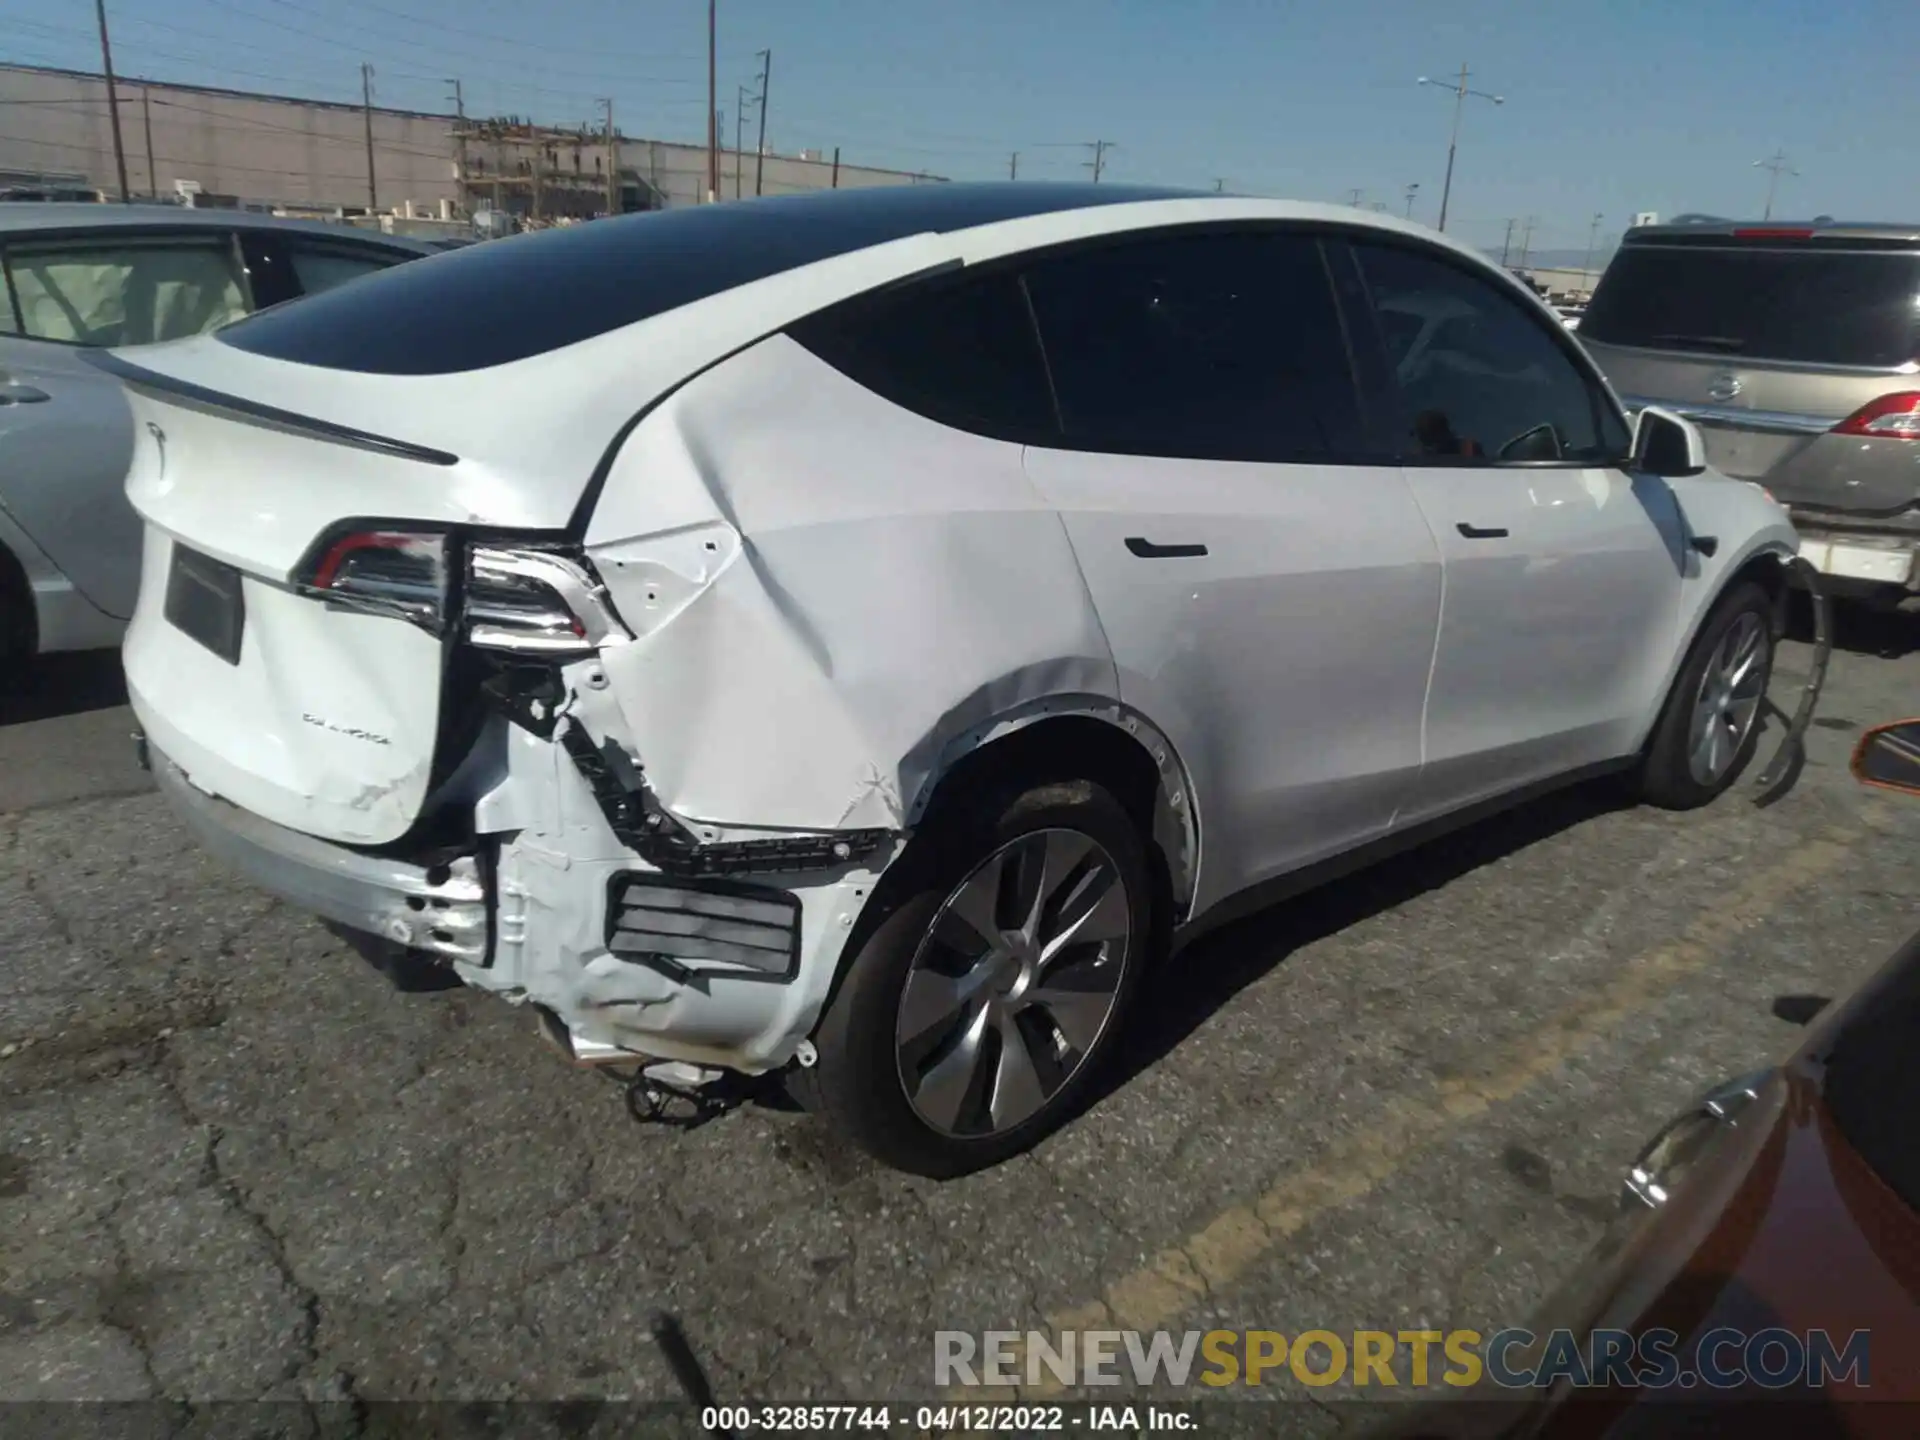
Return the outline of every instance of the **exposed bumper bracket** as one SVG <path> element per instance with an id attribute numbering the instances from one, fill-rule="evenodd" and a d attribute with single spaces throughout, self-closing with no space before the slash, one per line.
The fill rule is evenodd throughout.
<path id="1" fill-rule="evenodd" d="M 1810 726 L 1824 682 L 1832 649 L 1831 600 L 1822 586 L 1820 572 L 1804 558 L 1795 555 L 1788 567 L 1807 589 L 1812 604 L 1814 627 L 1814 651 L 1798 705 L 1778 748 L 1755 781 L 1752 798 L 1756 806 L 1765 807 L 1781 799 L 1792 789 L 1805 763 L 1804 736 Z"/>

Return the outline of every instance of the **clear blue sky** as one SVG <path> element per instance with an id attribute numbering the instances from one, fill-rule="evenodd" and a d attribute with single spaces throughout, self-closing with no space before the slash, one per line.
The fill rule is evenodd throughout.
<path id="1" fill-rule="evenodd" d="M 841 145 L 845 159 L 965 178 L 1003 177 L 1016 149 L 1022 177 L 1084 177 L 1082 140 L 1113 140 L 1107 177 L 1339 200 L 1356 187 L 1400 210 L 1406 184 L 1419 182 L 1417 214 L 1431 220 L 1440 197 L 1452 96 L 1414 81 L 1472 66 L 1472 85 L 1504 95 L 1503 107 L 1468 100 L 1448 228 L 1497 249 L 1509 216 L 1538 216 L 1534 249 L 1580 250 L 1597 211 L 1603 242 L 1635 210 L 1759 213 L 1767 179 L 1751 162 L 1784 147 L 1799 178 L 1783 177 L 1778 212 L 1879 217 L 1915 211 L 1911 174 L 1920 110 L 1912 53 L 1916 0 L 1341 0 L 1318 4 L 1229 0 L 719 0 L 719 102 L 731 137 L 737 86 L 754 81 L 760 48 L 774 52 L 768 142 L 780 150 Z M 129 74 L 357 101 L 361 60 L 375 64 L 379 103 L 444 110 L 446 76 L 462 77 L 471 113 L 514 113 L 570 124 L 598 115 L 598 97 L 612 95 L 623 132 L 664 138 L 704 139 L 706 5 L 699 0 L 108 0 L 118 67 Z M 0 59 L 97 69 L 92 7 L 85 0 L 0 0 Z"/>

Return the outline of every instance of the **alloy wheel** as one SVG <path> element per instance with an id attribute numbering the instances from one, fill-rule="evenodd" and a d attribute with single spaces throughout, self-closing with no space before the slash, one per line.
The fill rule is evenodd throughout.
<path id="1" fill-rule="evenodd" d="M 942 904 L 912 960 L 896 1016 L 896 1055 L 899 1074 L 912 1108 L 925 1123 L 945 1135 L 982 1139 L 1012 1130 L 1039 1112 L 1081 1068 L 1111 1021 L 1125 968 L 1131 962 L 1133 905 L 1119 867 L 1104 847 L 1078 829 L 1048 828 L 1018 837 L 999 848 L 966 876 Z"/>
<path id="2" fill-rule="evenodd" d="M 1770 665 L 1771 640 L 1764 620 L 1751 610 L 1739 614 L 1713 651 L 1701 683 L 1689 727 L 1688 763 L 1690 775 L 1697 784 L 1713 786 L 1727 774 L 1753 729 L 1764 696 Z"/>

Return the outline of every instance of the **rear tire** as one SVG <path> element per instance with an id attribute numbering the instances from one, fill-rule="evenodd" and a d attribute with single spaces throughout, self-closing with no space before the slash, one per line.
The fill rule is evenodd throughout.
<path id="1" fill-rule="evenodd" d="M 1777 632 L 1774 600 L 1762 586 L 1744 580 L 1735 584 L 1717 601 L 1690 648 L 1643 755 L 1638 776 L 1639 798 L 1661 808 L 1684 810 L 1705 806 L 1733 785 L 1749 763 L 1757 746 Z"/>
<path id="2" fill-rule="evenodd" d="M 925 825 L 886 877 L 853 941 L 852 957 L 814 1037 L 817 1063 L 791 1075 L 794 1095 L 841 1135 L 892 1167 L 944 1179 L 997 1164 L 1034 1144 L 1078 1112 L 1114 1051 L 1154 942 L 1154 893 L 1145 842 L 1126 812 L 1107 790 L 1084 780 L 957 804 Z"/>

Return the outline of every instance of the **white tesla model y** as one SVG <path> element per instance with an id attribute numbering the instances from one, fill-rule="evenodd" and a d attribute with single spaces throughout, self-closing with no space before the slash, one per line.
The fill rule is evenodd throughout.
<path id="1" fill-rule="evenodd" d="M 103 359 L 132 393 L 140 439 L 127 486 L 146 527 L 142 590 L 125 653 L 131 695 L 160 784 L 206 844 L 266 886 L 396 959 L 531 1005 L 576 1059 L 672 1068 L 683 1080 L 788 1069 L 830 1122 L 895 1166 L 947 1175 L 994 1162 L 1045 1134 L 1086 1095 L 1153 954 L 1257 899 L 1556 783 L 1620 767 L 1658 804 L 1701 805 L 1729 785 L 1752 751 L 1794 531 L 1762 490 L 1706 472 L 1691 428 L 1658 410 L 1634 422 L 1550 310 L 1486 259 L 1425 229 L 1339 207 L 1087 185 L 918 186 L 724 204 L 600 222 L 443 253 L 182 343 Z"/>

